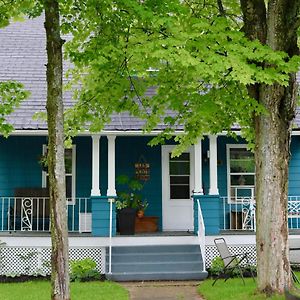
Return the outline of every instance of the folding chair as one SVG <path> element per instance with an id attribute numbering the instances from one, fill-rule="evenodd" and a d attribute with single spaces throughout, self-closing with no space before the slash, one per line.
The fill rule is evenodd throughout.
<path id="1" fill-rule="evenodd" d="M 295 273 L 292 268 L 294 266 L 300 266 L 300 239 L 296 238 L 298 239 L 289 239 L 289 249 L 290 261 L 292 278 L 294 282 L 299 283 L 300 283 L 299 279 Z"/>
<path id="2" fill-rule="evenodd" d="M 224 238 L 215 238 L 214 242 L 220 255 L 220 256 L 224 263 L 224 268 L 222 273 L 220 273 L 213 283 L 213 287 L 214 285 L 218 279 L 222 277 L 224 275 L 229 275 L 224 277 L 226 282 L 230 277 L 233 277 L 233 274 L 234 270 L 238 270 L 239 273 L 242 279 L 244 286 L 245 284 L 242 268 L 242 263 L 246 263 L 247 267 L 249 267 L 250 272 L 253 279 L 255 282 L 254 275 L 250 266 L 248 257 L 248 253 L 247 253 L 232 255 L 229 250 L 225 240 Z"/>
<path id="3" fill-rule="evenodd" d="M 285 299 L 288 300 L 300 300 L 300 296 L 295 295 L 290 293 L 288 289 L 286 287 L 285 290 Z"/>

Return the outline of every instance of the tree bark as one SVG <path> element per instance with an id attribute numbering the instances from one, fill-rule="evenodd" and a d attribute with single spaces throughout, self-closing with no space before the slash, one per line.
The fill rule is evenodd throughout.
<path id="1" fill-rule="evenodd" d="M 52 264 L 51 283 L 52 288 L 51 293 L 51 299 L 56 300 L 70 300 L 69 281 L 68 244 L 68 238 L 66 208 L 65 176 L 64 153 L 64 137 L 63 114 L 62 79 L 62 73 L 63 69 L 62 60 L 62 46 L 63 42 L 60 36 L 59 8 L 57 0 L 45 0 L 45 25 L 47 41 L 47 54 L 48 58 L 47 69 L 47 109 L 48 131 L 48 158 L 50 190 L 50 209 L 51 231 L 52 250 L 51 261 Z"/>
<path id="2" fill-rule="evenodd" d="M 259 290 L 268 294 L 283 293 L 285 286 L 291 287 L 291 276 L 289 263 L 287 210 L 288 190 L 288 167 L 290 155 L 289 151 L 290 147 L 292 121 L 295 115 L 297 91 L 296 85 L 296 74 L 292 73 L 289 77 L 289 85 L 285 87 L 278 84 L 250 86 L 248 90 L 250 95 L 258 100 L 266 108 L 269 113 L 254 117 L 255 131 L 256 189 L 256 229 L 258 285 Z M 241 0 L 241 5 L 243 12 L 245 25 L 244 29 L 246 36 L 250 39 L 259 39 L 261 43 L 266 44 L 274 50 L 285 51 L 291 57 L 299 54 L 297 43 L 297 20 L 300 5 L 298 0 L 270 0 L 266 8 L 264 0 Z"/>

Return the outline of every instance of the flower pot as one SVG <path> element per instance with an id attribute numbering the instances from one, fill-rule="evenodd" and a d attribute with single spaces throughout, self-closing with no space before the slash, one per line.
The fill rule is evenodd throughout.
<path id="1" fill-rule="evenodd" d="M 138 210 L 137 213 L 137 217 L 139 218 L 143 218 L 144 216 L 144 211 L 142 210 Z"/>
<path id="2" fill-rule="evenodd" d="M 42 165 L 42 171 L 46 172 L 47 174 L 48 172 L 48 166 Z"/>
<path id="3" fill-rule="evenodd" d="M 135 232 L 135 222 L 136 210 L 132 208 L 124 208 L 118 211 L 118 222 L 120 235 L 133 235 Z"/>

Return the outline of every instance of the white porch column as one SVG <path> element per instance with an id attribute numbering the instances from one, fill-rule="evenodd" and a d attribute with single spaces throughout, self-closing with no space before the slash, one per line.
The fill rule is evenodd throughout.
<path id="1" fill-rule="evenodd" d="M 215 135 L 209 135 L 209 167 L 210 185 L 209 194 L 212 195 L 218 195 L 219 193 L 218 186 L 217 167 L 217 136 Z"/>
<path id="2" fill-rule="evenodd" d="M 92 138 L 92 183 L 91 196 L 101 196 L 99 185 L 100 173 L 100 162 L 99 158 L 100 150 L 100 135 L 93 135 Z"/>
<path id="3" fill-rule="evenodd" d="M 108 185 L 107 196 L 116 196 L 115 181 L 115 142 L 116 136 L 114 135 L 109 135 L 107 136 L 108 142 Z"/>
<path id="4" fill-rule="evenodd" d="M 195 167 L 194 165 L 195 178 L 194 195 L 203 195 L 202 180 L 202 142 L 200 139 L 197 144 L 194 145 L 194 161 Z"/>

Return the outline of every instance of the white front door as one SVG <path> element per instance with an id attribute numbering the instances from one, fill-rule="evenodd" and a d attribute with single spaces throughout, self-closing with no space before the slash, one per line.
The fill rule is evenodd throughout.
<path id="1" fill-rule="evenodd" d="M 162 146 L 162 189 L 163 229 L 165 231 L 193 231 L 193 202 L 191 198 L 192 192 L 194 185 L 194 153 L 190 149 L 181 154 L 181 156 L 172 158 L 171 155 L 174 146 Z"/>

